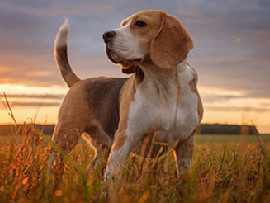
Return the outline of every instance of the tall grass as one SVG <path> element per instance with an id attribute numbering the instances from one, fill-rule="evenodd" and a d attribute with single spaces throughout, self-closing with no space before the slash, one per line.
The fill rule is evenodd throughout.
<path id="1" fill-rule="evenodd" d="M 192 170 L 182 176 L 178 176 L 172 154 L 165 160 L 158 164 L 151 160 L 143 160 L 135 156 L 131 156 L 122 170 L 119 177 L 111 183 L 103 182 L 102 179 L 101 167 L 91 173 L 87 179 L 87 164 L 90 163 L 93 157 L 93 151 L 85 142 L 81 141 L 69 155 L 65 154 L 65 170 L 64 175 L 56 189 L 54 186 L 54 180 L 48 175 L 47 159 L 51 143 L 47 137 L 35 131 L 34 125 L 26 126 L 25 124 L 22 135 L 11 135 L 20 141 L 20 143 L 12 141 L 10 145 L 0 148 L 0 198 L 1 202 L 13 200 L 20 202 L 29 201 L 49 202 L 56 201 L 82 201 L 86 202 L 91 201 L 120 201 L 124 202 L 133 201 L 137 202 L 152 201 L 168 202 L 209 200 L 216 201 L 229 201 L 260 202 L 270 200 L 270 180 L 269 153 L 270 145 L 249 144 L 245 144 L 243 151 L 243 144 L 197 144 L 194 157 Z"/>
<path id="2" fill-rule="evenodd" d="M 120 175 L 113 182 L 103 182 L 101 165 L 87 177 L 87 166 L 93 158 L 94 152 L 82 139 L 70 154 L 66 154 L 56 147 L 46 135 L 36 129 L 34 123 L 18 127 L 10 106 L 7 101 L 7 109 L 14 119 L 15 124 L 12 131 L 10 144 L 0 148 L 0 202 L 7 202 L 11 201 L 20 202 L 108 202 L 180 202 L 190 202 L 203 201 L 218 202 L 270 202 L 270 159 L 269 152 L 270 146 L 258 137 L 258 143 L 250 143 L 246 142 L 244 134 L 242 142 L 234 144 L 197 144 L 195 150 L 192 169 L 187 173 L 181 175 L 177 174 L 174 158 L 172 152 L 164 160 L 150 159 L 143 159 L 134 155 L 130 156 L 125 166 L 121 168 Z M 65 173 L 56 186 L 53 177 L 48 175 L 48 159 L 50 146 L 64 155 Z"/>

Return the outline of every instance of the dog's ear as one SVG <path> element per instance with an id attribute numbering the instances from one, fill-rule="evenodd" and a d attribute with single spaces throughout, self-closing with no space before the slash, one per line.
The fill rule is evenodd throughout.
<path id="1" fill-rule="evenodd" d="M 167 14 L 163 13 L 162 22 L 160 27 L 157 33 L 153 39 L 150 46 L 150 57 L 155 65 L 161 68 L 170 68 L 175 66 L 179 63 L 186 59 L 189 52 L 193 47 L 193 43 L 189 34 L 180 22 L 176 18 L 172 16 L 168 16 Z"/>
<path id="2" fill-rule="evenodd" d="M 135 73 L 136 69 L 138 66 L 134 65 L 128 66 L 129 67 L 124 67 L 122 64 L 121 67 L 122 73 L 129 74 Z"/>

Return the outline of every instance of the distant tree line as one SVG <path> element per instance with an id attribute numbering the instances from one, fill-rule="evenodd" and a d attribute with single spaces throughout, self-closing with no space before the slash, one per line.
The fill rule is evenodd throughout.
<path id="1" fill-rule="evenodd" d="M 23 125 L 17 125 L 16 128 L 17 132 L 15 132 L 15 126 L 13 125 L 0 125 L 0 135 L 6 135 L 11 134 L 13 135 L 17 133 L 17 134 L 21 134 L 22 133 Z M 40 132 L 41 131 L 44 133 L 42 134 L 52 135 L 54 130 L 54 126 L 56 125 L 26 125 L 27 133 L 31 131 L 33 128 Z"/>
<path id="2" fill-rule="evenodd" d="M 201 134 L 250 134 L 250 135 L 254 134 L 258 134 L 258 131 L 255 125 L 237 125 L 217 124 L 202 124 L 199 128 L 196 133 Z M 40 131 L 42 130 L 43 134 L 52 135 L 54 130 L 54 125 L 37 125 L 33 126 Z M 14 126 L 10 125 L 0 125 L 0 135 L 4 135 L 13 134 L 15 133 L 12 133 L 12 128 L 14 132 Z M 16 133 L 21 134 L 22 125 L 18 125 L 17 127 L 18 131 L 19 132 Z M 28 126 L 27 128 L 30 132 L 31 128 L 32 127 Z"/>
<path id="3" fill-rule="evenodd" d="M 247 134 L 251 135 L 254 134 L 258 134 L 258 130 L 255 125 L 236 125 L 218 124 L 202 124 L 198 130 L 197 133 L 204 134 Z"/>

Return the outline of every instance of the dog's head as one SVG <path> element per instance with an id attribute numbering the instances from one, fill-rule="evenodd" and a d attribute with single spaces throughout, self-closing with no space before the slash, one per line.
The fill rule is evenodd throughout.
<path id="1" fill-rule="evenodd" d="M 130 16 L 121 23 L 121 28 L 105 32 L 103 35 L 104 42 L 106 43 L 106 52 L 108 57 L 112 62 L 121 64 L 123 69 L 130 69 L 125 72 L 131 73 L 133 68 L 144 63 L 146 59 L 150 59 L 154 65 L 160 68 L 169 68 L 174 67 L 179 63 L 186 59 L 188 53 L 193 47 L 193 43 L 189 34 L 180 22 L 175 17 L 167 15 L 165 12 L 159 11 L 143 11 Z"/>

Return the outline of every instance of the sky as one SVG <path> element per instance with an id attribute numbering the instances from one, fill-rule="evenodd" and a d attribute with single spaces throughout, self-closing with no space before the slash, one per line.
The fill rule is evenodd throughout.
<path id="1" fill-rule="evenodd" d="M 205 111 L 202 123 L 249 124 L 255 124 L 258 128 L 260 133 L 270 133 L 270 53 L 270 0 L 264 0 L 135 0 L 114 0 L 110 1 L 76 0 L 0 0 L 0 94 L 6 93 L 16 119 L 18 123 L 35 121 L 39 123 L 55 124 L 57 120 L 58 109 L 68 89 L 60 75 L 54 61 L 53 54 L 53 42 L 59 26 L 63 23 L 64 19 L 68 17 L 70 25 L 68 44 L 69 61 L 75 73 L 81 78 L 104 76 L 109 77 L 129 77 L 123 74 L 117 64 L 112 64 L 106 57 L 102 35 L 105 31 L 119 27 L 121 21 L 130 15 L 142 10 L 162 10 L 178 18 L 190 33 L 194 43 L 194 47 L 188 56 L 188 62 L 197 70 L 199 78 L 198 88 L 201 95 Z M 2 102 L 0 102 L 0 124 L 5 124 L 13 122 Z M 0 100 L 5 101 L 2 95 Z"/>

